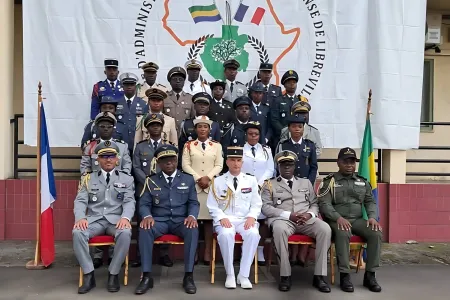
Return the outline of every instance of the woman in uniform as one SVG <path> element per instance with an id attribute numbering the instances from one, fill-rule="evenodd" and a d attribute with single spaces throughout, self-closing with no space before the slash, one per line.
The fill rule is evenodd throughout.
<path id="1" fill-rule="evenodd" d="M 275 172 L 274 163 L 270 146 L 260 144 L 259 142 L 262 129 L 260 122 L 250 121 L 243 127 L 246 133 L 246 142 L 243 151 L 243 161 L 242 172 L 255 176 L 257 181 L 261 191 L 261 189 L 265 181 L 273 177 Z M 261 214 L 258 218 L 260 225 L 260 244 L 258 247 L 258 265 L 265 265 L 264 252 L 264 244 L 266 239 L 269 235 L 268 227 L 264 223 L 265 216 Z"/>
<path id="2" fill-rule="evenodd" d="M 196 184 L 196 188 L 200 205 L 200 212 L 197 220 L 202 220 L 205 242 L 204 263 L 209 265 L 213 230 L 212 223 L 212 219 L 207 208 L 206 203 L 210 184 L 212 179 L 222 171 L 223 165 L 222 147 L 220 143 L 209 139 L 212 121 L 206 116 L 200 116 L 193 120 L 195 131 L 198 139 L 189 141 L 184 146 L 182 158 L 182 168 L 184 172 L 193 175 Z"/>

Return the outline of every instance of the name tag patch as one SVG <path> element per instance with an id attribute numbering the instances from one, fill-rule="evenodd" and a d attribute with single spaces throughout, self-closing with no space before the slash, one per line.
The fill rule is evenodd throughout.
<path id="1" fill-rule="evenodd" d="M 247 193 L 251 193 L 252 192 L 252 188 L 251 187 L 249 188 L 243 188 L 241 189 L 241 193 L 246 194 Z"/>
<path id="2" fill-rule="evenodd" d="M 121 183 L 114 183 L 114 187 L 120 188 L 124 188 L 127 186 L 125 184 Z"/>
<path id="3" fill-rule="evenodd" d="M 188 186 L 181 186 L 177 187 L 177 189 L 184 190 L 188 189 Z"/>
<path id="4" fill-rule="evenodd" d="M 365 186 L 365 183 L 363 182 L 355 182 L 355 185 L 360 186 Z"/>

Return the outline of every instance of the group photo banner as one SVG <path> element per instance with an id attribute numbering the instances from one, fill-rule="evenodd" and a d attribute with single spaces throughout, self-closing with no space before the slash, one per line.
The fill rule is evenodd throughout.
<path id="1" fill-rule="evenodd" d="M 196 59 L 202 62 L 201 77 L 208 82 L 218 79 L 224 80 L 223 61 L 235 58 L 240 64 L 237 80 L 249 86 L 256 81 L 259 65 L 263 62 L 273 63 L 273 75 L 271 83 L 279 85 L 282 75 L 289 70 L 295 70 L 299 76 L 297 94 L 307 97 L 311 106 L 310 124 L 318 128 L 325 148 L 361 147 L 366 117 L 366 108 L 369 89 L 373 91 L 371 112 L 373 147 L 379 149 L 411 149 L 419 146 L 426 14 L 426 0 L 153 0 L 81 0 L 77 1 L 55 0 L 23 0 L 24 112 L 24 141 L 26 145 L 36 146 L 37 98 L 37 84 L 42 82 L 49 138 L 52 147 L 79 147 L 85 125 L 89 122 L 92 89 L 94 84 L 105 79 L 103 62 L 106 57 L 119 59 L 119 73 L 132 72 L 140 78 L 143 73 L 140 67 L 151 60 L 160 66 L 156 82 L 170 87 L 166 79 L 168 70 L 176 66 L 184 66 L 187 60 Z"/>

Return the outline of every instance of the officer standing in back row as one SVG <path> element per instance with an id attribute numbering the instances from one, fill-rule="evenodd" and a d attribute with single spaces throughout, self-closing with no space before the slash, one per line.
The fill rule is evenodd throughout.
<path id="1" fill-rule="evenodd" d="M 259 80 L 263 85 L 264 90 L 263 101 L 262 99 L 263 104 L 266 104 L 270 106 L 272 103 L 276 101 L 278 97 L 282 95 L 282 91 L 280 86 L 276 85 L 270 83 L 272 76 L 273 65 L 270 63 L 261 63 L 260 66 L 258 74 Z"/>
<path id="2" fill-rule="evenodd" d="M 144 82 L 137 85 L 137 93 L 138 97 L 139 97 L 148 103 L 148 99 L 146 95 L 146 91 L 149 89 L 153 88 L 157 88 L 160 90 L 164 91 L 166 93 L 168 92 L 168 88 L 162 84 L 156 83 L 157 73 L 159 67 L 156 63 L 152 62 L 148 62 L 141 66 L 141 70 L 142 69 L 144 73 L 142 76 L 144 80 Z"/>
<path id="3" fill-rule="evenodd" d="M 354 288 L 350 278 L 349 254 L 350 250 L 350 239 L 354 234 L 361 237 L 367 242 L 367 255 L 366 270 L 363 283 L 366 288 L 373 292 L 380 292 L 381 288 L 376 279 L 375 275 L 375 271 L 379 266 L 380 255 L 382 240 L 382 229 L 380 225 L 377 221 L 378 217 L 376 203 L 373 197 L 370 183 L 363 177 L 355 173 L 357 156 L 354 150 L 347 147 L 339 151 L 337 164 L 340 171 L 331 174 L 325 177 L 319 188 L 320 188 L 318 196 L 320 212 L 324 219 L 330 226 L 333 233 L 336 250 L 337 261 L 340 274 L 340 286 L 343 291 L 348 292 L 353 292 Z M 367 220 L 364 219 L 363 209 L 365 209 L 367 216 Z"/>
<path id="4" fill-rule="evenodd" d="M 222 135 L 223 133 L 223 128 L 228 125 L 235 121 L 235 112 L 233 108 L 233 104 L 223 98 L 225 90 L 226 84 L 225 82 L 218 80 L 209 84 L 212 91 L 212 96 L 213 100 L 211 101 L 208 116 L 211 120 L 215 121 L 219 124 Z"/>
<path id="5" fill-rule="evenodd" d="M 228 101 L 233 102 L 239 97 L 248 95 L 248 90 L 244 84 L 236 80 L 236 76 L 237 76 L 240 65 L 237 60 L 232 59 L 226 61 L 223 63 L 224 69 L 224 74 L 226 79 L 226 83 L 225 92 L 223 98 Z"/>

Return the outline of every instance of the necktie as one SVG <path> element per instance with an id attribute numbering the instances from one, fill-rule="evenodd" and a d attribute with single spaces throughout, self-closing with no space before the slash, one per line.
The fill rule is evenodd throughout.
<path id="1" fill-rule="evenodd" d="M 169 186 L 173 185 L 172 184 L 172 180 L 173 178 L 169 176 L 167 179 L 168 181 Z"/>
<path id="2" fill-rule="evenodd" d="M 254 157 L 256 157 L 255 148 L 256 147 L 251 147 L 251 150 Z"/>
<path id="3" fill-rule="evenodd" d="M 181 95 L 177 94 L 176 95 L 177 100 L 179 100 L 180 96 Z"/>
<path id="4" fill-rule="evenodd" d="M 129 98 L 127 101 L 128 108 L 130 108 L 131 104 L 131 100 Z"/>
<path id="5" fill-rule="evenodd" d="M 206 149 L 206 145 L 203 141 L 202 143 L 202 147 L 204 151 Z"/>
<path id="6" fill-rule="evenodd" d="M 234 83 L 231 83 L 230 86 L 230 90 L 232 94 L 233 90 Z"/>
<path id="7" fill-rule="evenodd" d="M 110 85 L 113 90 L 115 89 L 115 85 L 114 82 L 110 82 Z"/>
<path id="8" fill-rule="evenodd" d="M 110 179 L 110 175 L 109 171 L 106 175 L 106 183 L 109 184 Z"/>
<path id="9" fill-rule="evenodd" d="M 190 87 L 191 91 L 193 91 L 194 84 L 192 83 L 191 82 Z"/>
<path id="10" fill-rule="evenodd" d="M 291 189 L 292 189 L 293 183 L 293 181 L 292 180 L 288 180 L 288 184 Z"/>
<path id="11" fill-rule="evenodd" d="M 300 150 L 300 144 L 299 143 L 295 143 L 294 146 L 297 152 L 297 154 Z"/>
<path id="12" fill-rule="evenodd" d="M 237 181 L 237 177 L 234 177 L 233 181 L 234 181 L 233 185 L 235 190 L 237 190 L 238 182 Z"/>
<path id="13" fill-rule="evenodd" d="M 153 144 L 154 149 L 156 150 L 158 145 L 158 142 L 156 141 L 154 141 Z"/>

